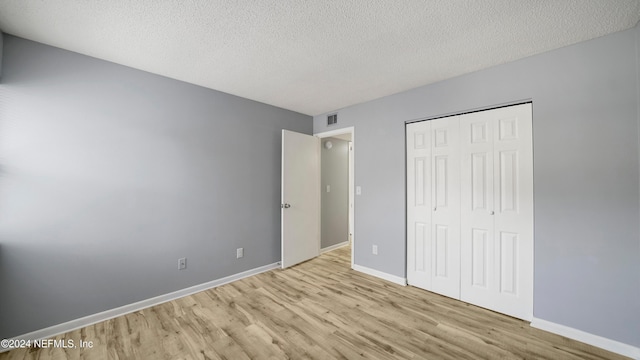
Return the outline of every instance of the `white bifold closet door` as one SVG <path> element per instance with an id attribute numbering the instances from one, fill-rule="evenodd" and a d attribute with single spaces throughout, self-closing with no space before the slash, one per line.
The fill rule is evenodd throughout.
<path id="1" fill-rule="evenodd" d="M 407 145 L 411 151 L 407 151 L 408 170 L 407 183 L 408 209 L 408 246 L 411 250 L 408 257 L 408 283 L 449 297 L 460 298 L 460 182 L 459 135 L 458 116 L 410 124 L 407 128 Z"/>
<path id="2" fill-rule="evenodd" d="M 526 320 L 532 320 L 533 298 L 533 198 L 532 131 L 531 103 L 409 124 L 407 126 L 407 279 L 409 284 Z M 443 267 L 443 258 L 448 262 Z"/>
<path id="3" fill-rule="evenodd" d="M 464 115 L 460 117 L 462 171 L 461 208 L 462 248 L 461 257 L 461 300 L 498 311 L 521 319 L 532 320 L 533 312 L 533 172 L 531 103 Z"/>

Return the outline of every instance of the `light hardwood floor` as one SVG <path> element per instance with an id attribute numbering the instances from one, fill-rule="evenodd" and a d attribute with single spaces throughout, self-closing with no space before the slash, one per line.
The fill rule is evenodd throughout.
<path id="1" fill-rule="evenodd" d="M 286 270 L 275 270 L 106 321 L 59 336 L 55 339 L 94 341 L 93 349 L 19 349 L 0 354 L 1 359 L 291 359 L 626 359 L 618 355 L 533 328 L 525 322 L 412 287 L 404 287 L 350 270 L 350 249 L 346 247 L 322 255 L 318 258 Z"/>

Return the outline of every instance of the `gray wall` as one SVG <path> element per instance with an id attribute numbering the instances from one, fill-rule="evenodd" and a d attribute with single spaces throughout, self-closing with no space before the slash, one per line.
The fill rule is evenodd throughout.
<path id="1" fill-rule="evenodd" d="M 322 206 L 321 217 L 321 248 L 325 248 L 348 240 L 348 142 L 335 138 L 322 138 L 321 157 L 321 195 Z M 326 149 L 324 145 L 326 141 L 331 141 L 332 145 L 332 149 Z M 327 185 L 330 185 L 330 192 L 327 192 Z"/>
<path id="2" fill-rule="evenodd" d="M 355 263 L 397 276 L 405 277 L 405 121 L 471 110 L 526 99 L 533 100 L 535 275 L 534 313 L 535 317 L 636 346 L 640 346 L 640 216 L 638 80 L 638 57 L 636 50 L 640 28 L 633 29 L 561 49 L 343 109 L 338 111 L 342 126 L 356 126 L 357 146 L 355 153 L 355 182 L 362 187 L 362 195 L 356 196 Z M 326 131 L 325 114 L 314 117 L 314 133 Z M 371 255 L 371 244 L 378 244 L 379 256 Z"/>
<path id="3" fill-rule="evenodd" d="M 17 38 L 5 34 L 4 73 L 0 87 L 0 338 L 10 337 L 280 261 L 280 140 L 282 128 L 312 134 L 312 118 L 303 115 Z M 187 257 L 187 270 L 177 271 L 177 259 Z M 235 248 L 244 247 L 245 258 L 235 260 Z"/>

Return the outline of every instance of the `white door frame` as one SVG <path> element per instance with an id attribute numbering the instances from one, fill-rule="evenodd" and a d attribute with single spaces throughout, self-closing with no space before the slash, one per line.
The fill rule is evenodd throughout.
<path id="1" fill-rule="evenodd" d="M 354 173 L 355 165 L 354 157 L 355 145 L 355 127 L 346 127 L 338 129 L 319 133 L 314 133 L 314 136 L 321 138 L 334 137 L 340 135 L 351 134 L 351 148 L 349 152 L 349 188 L 348 192 L 349 202 L 349 222 L 348 226 L 351 237 L 350 239 L 351 243 L 351 269 L 354 265 L 355 234 L 355 228 L 354 224 L 355 214 L 355 193 L 354 189 L 355 179 L 355 171 Z"/>

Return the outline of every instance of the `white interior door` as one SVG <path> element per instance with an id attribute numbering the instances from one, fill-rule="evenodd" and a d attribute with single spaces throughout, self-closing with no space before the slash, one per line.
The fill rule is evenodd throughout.
<path id="1" fill-rule="evenodd" d="M 286 130 L 282 130 L 281 225 L 281 264 L 283 269 L 318 256 L 320 251 L 320 142 L 319 138 Z"/>
<path id="2" fill-rule="evenodd" d="M 519 105 L 463 115 L 460 121 L 461 126 L 462 182 L 461 196 L 462 262 L 461 300 L 465 301 L 522 319 L 531 321 L 533 313 L 533 173 L 531 104 Z"/>

